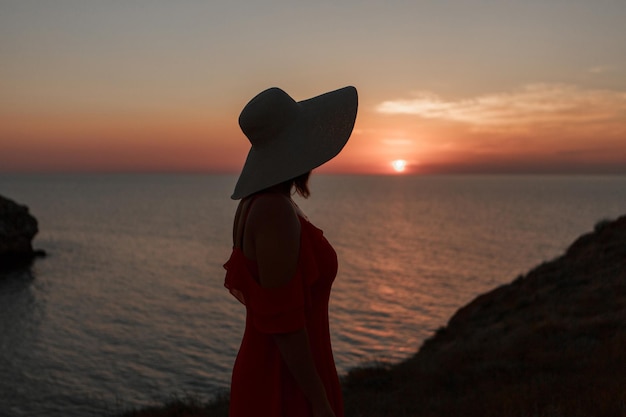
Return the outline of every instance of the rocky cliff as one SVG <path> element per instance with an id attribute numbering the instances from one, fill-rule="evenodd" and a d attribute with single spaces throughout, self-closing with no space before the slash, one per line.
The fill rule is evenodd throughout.
<path id="1" fill-rule="evenodd" d="M 4 270 L 27 264 L 36 256 L 40 256 L 44 254 L 42 250 L 33 250 L 32 241 L 38 230 L 38 223 L 35 217 L 30 214 L 28 207 L 19 204 L 7 198 L 0 196 L 0 270 Z"/>
<path id="2" fill-rule="evenodd" d="M 574 242 L 563 256 L 539 266 L 510 284 L 502 286 L 480 296 L 457 312 L 450 320 L 447 327 L 441 330 L 421 348 L 422 355 L 445 355 L 458 350 L 483 352 L 487 350 L 507 352 L 508 357 L 517 352 L 519 361 L 508 361 L 506 368 L 510 368 L 514 362 L 519 366 L 525 366 L 524 356 L 560 349 L 574 348 L 581 351 L 591 348 L 617 332 L 626 330 L 626 215 L 616 221 L 599 223 L 594 232 L 581 237 Z"/>
<path id="3" fill-rule="evenodd" d="M 352 416 L 416 415 L 423 416 L 550 416 L 626 416 L 626 215 L 616 220 L 599 222 L 594 231 L 577 239 L 561 257 L 542 264 L 512 282 L 480 296 L 454 314 L 447 325 L 426 341 L 415 356 L 402 364 L 355 370 L 346 380 L 346 408 Z"/>

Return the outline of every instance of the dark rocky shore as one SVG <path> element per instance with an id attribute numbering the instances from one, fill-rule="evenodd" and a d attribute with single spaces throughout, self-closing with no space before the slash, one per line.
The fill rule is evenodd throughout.
<path id="1" fill-rule="evenodd" d="M 454 314 L 447 325 L 426 341 L 413 357 L 399 364 L 377 364 L 352 370 L 343 380 L 346 417 L 420 416 L 510 417 L 626 417 L 626 215 L 614 221 L 604 221 L 597 224 L 594 231 L 577 239 L 561 257 L 540 265 L 524 276 L 480 296 Z M 175 400 L 166 405 L 126 413 L 123 417 L 227 416 L 228 404 L 226 399 L 219 399 L 210 404 L 201 404 L 192 400 Z"/>
<path id="2" fill-rule="evenodd" d="M 0 195 L 0 271 L 12 269 L 27 266 L 36 257 L 45 255 L 45 252 L 41 250 L 34 250 L 32 244 L 33 239 L 38 232 L 38 223 L 36 218 L 30 214 L 28 207 L 17 203 Z"/>
<path id="3" fill-rule="evenodd" d="M 626 215 L 613 222 L 604 221 L 598 224 L 593 232 L 577 239 L 561 257 L 541 265 L 507 285 L 502 286 L 480 296 L 454 314 L 447 325 L 426 341 L 416 355 L 403 363 L 387 368 L 383 367 L 355 370 L 345 380 L 347 416 L 486 416 L 554 417 L 595 416 L 626 417 Z"/>

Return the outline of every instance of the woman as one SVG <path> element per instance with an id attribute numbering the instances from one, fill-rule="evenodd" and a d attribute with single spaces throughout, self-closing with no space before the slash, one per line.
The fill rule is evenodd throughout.
<path id="1" fill-rule="evenodd" d="M 343 417 L 341 390 L 332 353 L 328 320 L 328 300 L 337 269 L 336 254 L 319 229 L 312 225 L 291 199 L 293 189 L 305 198 L 309 196 L 308 178 L 311 171 L 336 156 L 347 142 L 355 123 L 357 108 L 357 95 L 355 87 L 346 87 L 298 103 L 278 87 L 265 90 L 250 101 L 240 115 L 239 124 L 252 145 L 232 198 L 241 200 L 236 213 L 233 230 L 233 250 L 226 266 L 225 287 L 246 306 L 246 327 L 232 375 L 230 405 L 230 417 L 264 416 L 269 417 L 288 416 Z"/>

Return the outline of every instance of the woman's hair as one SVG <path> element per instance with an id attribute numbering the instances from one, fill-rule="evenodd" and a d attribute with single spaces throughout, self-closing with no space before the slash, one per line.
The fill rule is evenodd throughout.
<path id="1" fill-rule="evenodd" d="M 272 188 L 276 188 L 280 190 L 285 193 L 291 193 L 292 189 L 295 188 L 295 192 L 304 198 L 308 198 L 310 195 L 310 191 L 308 186 L 308 182 L 311 171 L 309 171 L 297 177 L 288 180 L 271 187 L 269 187 L 256 193 L 262 193 Z"/>
<path id="2" fill-rule="evenodd" d="M 291 180 L 292 186 L 295 187 L 295 191 L 301 196 L 306 199 L 310 196 L 310 191 L 308 186 L 308 182 L 311 172 L 309 171 Z"/>

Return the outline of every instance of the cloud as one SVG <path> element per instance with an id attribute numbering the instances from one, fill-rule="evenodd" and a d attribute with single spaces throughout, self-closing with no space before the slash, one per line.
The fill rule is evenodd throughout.
<path id="1" fill-rule="evenodd" d="M 375 109 L 380 113 L 413 115 L 429 119 L 445 120 L 467 124 L 474 130 L 503 132 L 507 131 L 526 132 L 541 129 L 589 126 L 612 126 L 613 130 L 626 131 L 626 92 L 603 90 L 589 90 L 570 85 L 556 84 L 531 84 L 514 91 L 488 94 L 457 100 L 446 100 L 431 92 L 415 92 L 411 98 L 381 102 Z"/>
<path id="2" fill-rule="evenodd" d="M 615 69 L 613 67 L 605 66 L 596 66 L 588 69 L 588 72 L 595 75 L 605 74 L 606 73 L 611 72 Z"/>

